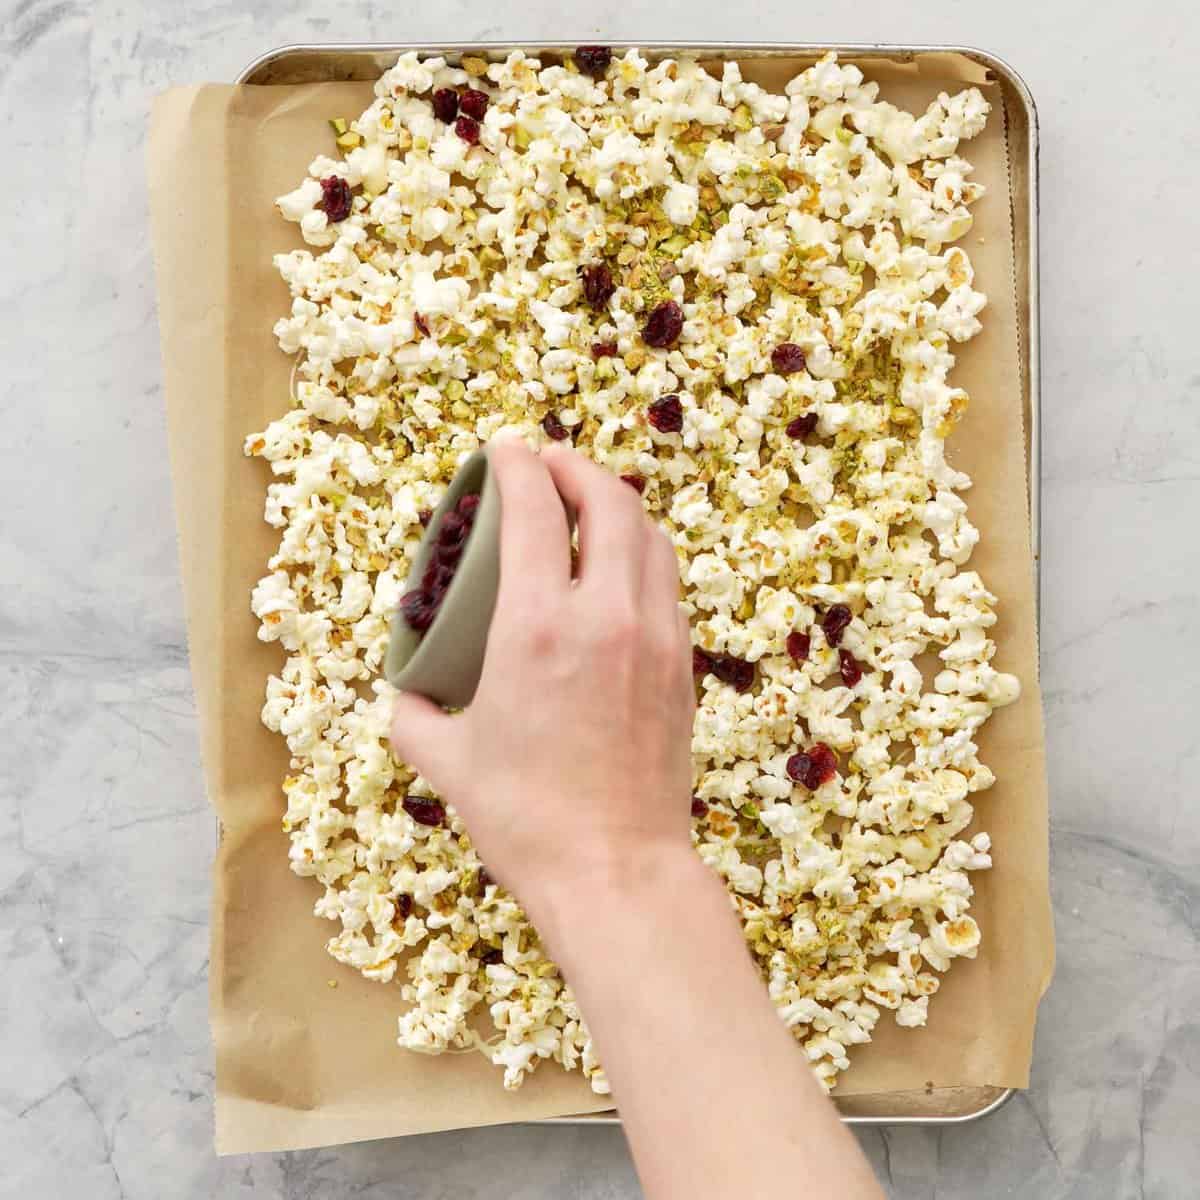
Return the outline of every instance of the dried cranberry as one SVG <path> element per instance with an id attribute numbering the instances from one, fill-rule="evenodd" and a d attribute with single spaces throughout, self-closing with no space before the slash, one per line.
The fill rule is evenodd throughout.
<path id="1" fill-rule="evenodd" d="M 799 752 L 790 756 L 787 760 L 785 767 L 788 777 L 795 782 L 804 784 L 811 787 L 809 781 L 812 777 L 814 769 L 812 760 L 809 754 L 805 752 Z"/>
<path id="2" fill-rule="evenodd" d="M 810 412 L 795 418 L 787 424 L 785 431 L 788 437 L 794 440 L 801 441 L 808 437 L 815 429 L 818 419 L 817 414 Z"/>
<path id="3" fill-rule="evenodd" d="M 590 45 L 577 47 L 575 54 L 575 61 L 580 70 L 596 79 L 603 78 L 611 62 L 612 56 L 611 48 L 606 46 Z"/>
<path id="4" fill-rule="evenodd" d="M 622 481 L 634 489 L 639 495 L 644 494 L 647 484 L 646 479 L 640 475 L 636 474 L 624 474 L 620 476 Z"/>
<path id="5" fill-rule="evenodd" d="M 693 675 L 699 677 L 712 672 L 714 663 L 713 657 L 705 651 L 698 647 L 692 647 L 692 665 Z"/>
<path id="6" fill-rule="evenodd" d="M 614 293 L 616 288 L 610 268 L 604 263 L 582 266 L 579 270 L 585 300 L 593 310 L 603 310 Z"/>
<path id="7" fill-rule="evenodd" d="M 458 93 L 453 88 L 441 88 L 434 91 L 432 98 L 432 104 L 435 117 L 447 124 L 453 122 L 458 115 L 460 104 Z"/>
<path id="8" fill-rule="evenodd" d="M 430 336 L 430 329 L 428 324 L 423 315 L 419 313 L 414 313 L 414 324 L 417 329 L 423 336 Z"/>
<path id="9" fill-rule="evenodd" d="M 837 646 L 840 642 L 844 631 L 851 622 L 852 614 L 848 606 L 844 604 L 838 603 L 831 606 L 825 615 L 821 625 L 827 642 L 831 646 Z"/>
<path id="10" fill-rule="evenodd" d="M 615 357 L 618 353 L 618 345 L 616 341 L 607 341 L 592 343 L 591 350 L 592 357 L 597 360 L 604 357 Z"/>
<path id="11" fill-rule="evenodd" d="M 470 530 L 467 521 L 454 510 L 444 515 L 437 534 L 437 544 L 444 546 L 454 546 L 461 545 Z"/>
<path id="12" fill-rule="evenodd" d="M 701 818 L 707 815 L 709 810 L 707 804 L 697 796 L 693 796 L 691 802 L 691 815 L 695 818 Z"/>
<path id="13" fill-rule="evenodd" d="M 788 654 L 794 661 L 799 662 L 807 660 L 810 652 L 811 644 L 811 639 L 810 635 L 798 632 L 791 632 L 786 639 L 786 649 Z"/>
<path id="14" fill-rule="evenodd" d="M 862 664 L 851 654 L 842 648 L 839 652 L 839 666 L 843 682 L 847 687 L 852 688 L 856 686 L 863 676 Z"/>
<path id="15" fill-rule="evenodd" d="M 569 438 L 569 431 L 554 412 L 550 410 L 544 417 L 542 421 L 543 430 L 550 439 L 557 441 L 562 441 Z"/>
<path id="16" fill-rule="evenodd" d="M 655 307 L 651 312 L 642 331 L 643 340 L 652 347 L 663 348 L 672 346 L 678 339 L 682 331 L 684 316 L 682 309 L 675 301 L 664 301 Z"/>
<path id="17" fill-rule="evenodd" d="M 497 965 L 503 961 L 503 952 L 501 948 L 495 947 L 491 947 L 480 956 L 480 961 L 483 966 Z"/>
<path id="18" fill-rule="evenodd" d="M 458 110 L 467 117 L 472 118 L 479 121 L 483 119 L 488 107 L 489 99 L 487 94 L 477 89 L 467 88 L 458 99 Z"/>
<path id="19" fill-rule="evenodd" d="M 414 821 L 427 826 L 442 826 L 445 822 L 445 809 L 441 803 L 423 797 L 413 796 L 405 796 L 402 801 L 402 805 L 405 811 Z"/>
<path id="20" fill-rule="evenodd" d="M 330 176 L 321 180 L 322 198 L 318 206 L 324 211 L 329 222 L 335 223 L 343 221 L 350 215 L 352 204 L 351 190 L 346 180 L 338 176 Z"/>
<path id="21" fill-rule="evenodd" d="M 834 776 L 837 766 L 836 757 L 831 749 L 824 743 L 816 743 L 807 751 L 792 755 L 787 761 L 785 769 L 789 777 L 794 781 L 802 784 L 811 790 L 815 790 Z"/>
<path id="22" fill-rule="evenodd" d="M 820 782 L 825 782 L 833 777 L 837 769 L 837 761 L 836 756 L 830 747 L 824 743 L 815 743 L 808 753 L 811 760 L 819 774 Z"/>
<path id="23" fill-rule="evenodd" d="M 439 564 L 448 567 L 454 567 L 461 558 L 463 551 L 463 544 L 438 544 L 434 551 L 434 557 Z"/>
<path id="24" fill-rule="evenodd" d="M 427 568 L 427 574 L 432 571 L 433 577 L 431 587 L 440 593 L 444 593 L 452 579 L 454 574 L 453 566 L 448 563 L 446 559 L 439 559 L 435 556 Z M 441 543 L 436 546 L 436 554 L 450 552 L 461 548 L 461 544 L 447 543 Z M 454 557 L 451 552 L 450 557 Z"/>
<path id="25" fill-rule="evenodd" d="M 755 681 L 755 669 L 754 664 L 732 655 L 725 654 L 713 656 L 711 670 L 721 681 L 727 683 L 740 693 L 748 692 Z"/>
<path id="26" fill-rule="evenodd" d="M 454 566 L 449 563 L 439 561 L 436 553 L 428 564 L 422 579 L 422 589 L 426 594 L 433 607 L 435 614 L 454 576 Z M 438 547 L 439 552 L 445 547 Z"/>
<path id="27" fill-rule="evenodd" d="M 423 527 L 427 527 L 432 517 L 432 510 L 428 509 L 423 509 L 418 512 L 418 518 L 419 524 Z"/>
<path id="28" fill-rule="evenodd" d="M 401 613 L 410 627 L 419 632 L 427 630 L 433 622 L 437 611 L 437 605 L 432 593 L 423 587 L 411 590 L 402 596 L 400 602 Z"/>
<path id="29" fill-rule="evenodd" d="M 661 433 L 679 433 L 683 427 L 683 412 L 681 403 L 678 395 L 673 394 L 661 398 L 653 402 L 648 409 L 648 422 Z"/>
<path id="30" fill-rule="evenodd" d="M 781 343 L 773 349 L 771 358 L 773 370 L 777 373 L 783 375 L 795 373 L 803 369 L 806 364 L 805 355 L 801 347 L 793 343 Z"/>
<path id="31" fill-rule="evenodd" d="M 467 493 L 459 498 L 455 510 L 459 516 L 469 523 L 473 523 L 480 504 L 480 496 L 476 493 Z"/>
<path id="32" fill-rule="evenodd" d="M 396 896 L 395 905 L 397 913 L 402 919 L 406 919 L 411 915 L 413 908 L 413 900 L 410 894 L 405 893 L 401 893 Z"/>
<path id="33" fill-rule="evenodd" d="M 470 145 L 478 144 L 480 137 L 480 125 L 477 121 L 469 117 L 461 116 L 456 121 L 454 126 L 456 134 Z"/>

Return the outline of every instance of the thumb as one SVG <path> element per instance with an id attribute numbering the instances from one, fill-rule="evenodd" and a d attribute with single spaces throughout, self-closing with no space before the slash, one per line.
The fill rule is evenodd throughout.
<path id="1" fill-rule="evenodd" d="M 393 705 L 390 733 L 390 742 L 396 756 L 414 767 L 441 792 L 446 784 L 444 767 L 450 760 L 447 750 L 454 718 L 428 699 L 415 693 L 401 691 L 396 694 Z"/>

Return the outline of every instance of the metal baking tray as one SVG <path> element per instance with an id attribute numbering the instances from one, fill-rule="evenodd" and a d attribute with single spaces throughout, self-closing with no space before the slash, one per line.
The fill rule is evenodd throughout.
<path id="1" fill-rule="evenodd" d="M 980 65 L 1002 93 L 1011 184 L 1019 358 L 1025 421 L 1031 547 L 1040 602 L 1040 402 L 1038 251 L 1038 123 L 1035 103 L 1025 80 L 1003 59 L 976 48 L 953 45 L 764 43 L 612 43 L 613 50 L 622 51 L 634 45 L 649 58 L 689 56 L 713 61 L 781 58 L 814 61 L 832 49 L 844 60 L 868 65 L 872 59 L 907 63 L 932 54 L 958 54 Z M 234 81 L 239 84 L 280 85 L 377 79 L 400 55 L 408 51 L 442 55 L 453 63 L 465 54 L 492 60 L 518 48 L 536 55 L 562 55 L 574 48 L 562 43 L 485 41 L 468 43 L 313 43 L 286 45 L 269 51 L 254 59 Z M 852 1125 L 951 1125 L 972 1122 L 1001 1108 L 1011 1097 L 1014 1089 L 989 1086 L 934 1088 L 914 1092 L 834 1097 L 843 1121 Z M 619 1124 L 619 1115 L 613 1112 L 546 1119 L 545 1124 Z"/>

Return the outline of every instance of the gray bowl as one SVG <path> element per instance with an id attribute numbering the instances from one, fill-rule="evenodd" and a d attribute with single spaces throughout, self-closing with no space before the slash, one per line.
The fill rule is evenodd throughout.
<path id="1" fill-rule="evenodd" d="M 499 582 L 500 496 L 488 465 L 486 450 L 478 450 L 463 463 L 429 522 L 417 551 L 404 591 L 418 587 L 434 548 L 434 542 L 443 516 L 466 494 L 479 494 L 480 504 L 459 564 L 434 620 L 422 636 L 410 627 L 398 608 L 392 617 L 384 670 L 387 680 L 397 689 L 421 694 L 448 708 L 461 708 L 469 704 L 479 683 Z"/>

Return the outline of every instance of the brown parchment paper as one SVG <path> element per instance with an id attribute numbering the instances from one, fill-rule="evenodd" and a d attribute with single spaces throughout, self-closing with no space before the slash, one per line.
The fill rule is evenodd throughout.
<path id="1" fill-rule="evenodd" d="M 312 915 L 316 886 L 289 871 L 280 784 L 289 764 L 285 744 L 259 723 L 266 676 L 283 665 L 279 649 L 258 642 L 248 596 L 278 540 L 261 519 L 268 477 L 261 463 L 242 457 L 242 441 L 288 407 L 290 360 L 277 350 L 270 328 L 290 303 L 271 256 L 301 244 L 296 229 L 276 216 L 273 198 L 297 185 L 316 153 L 331 153 L 328 117 L 357 115 L 371 100 L 369 83 L 265 87 L 203 86 L 173 90 L 158 98 L 153 112 L 148 161 L 171 457 L 191 659 L 209 796 L 224 829 L 214 865 L 210 997 L 216 1060 L 216 1142 L 219 1153 L 285 1149 L 601 1110 L 611 1106 L 575 1075 L 546 1064 L 515 1095 L 501 1089 L 499 1072 L 476 1053 L 426 1058 L 397 1047 L 398 986 L 372 983 L 327 957 L 328 925 Z M 870 1045 L 857 1048 L 836 1093 L 846 1106 L 902 1112 L 929 1111 L 916 1098 L 958 1090 L 1027 1085 L 1036 1006 L 1050 978 L 1053 955 L 1047 881 L 1047 813 L 1012 241 L 1003 104 L 975 62 L 942 53 L 907 64 L 863 64 L 893 102 L 919 112 L 938 91 L 978 82 L 994 102 L 988 130 L 964 148 L 989 194 L 975 206 L 976 226 L 963 242 L 989 301 L 982 334 L 962 349 L 955 379 L 973 398 L 970 413 L 952 440 L 951 459 L 975 478 L 967 499 L 982 536 L 972 562 L 1000 599 L 997 665 L 1022 677 L 1023 697 L 994 716 L 981 737 L 982 758 L 997 772 L 997 786 L 978 796 L 976 826 L 991 832 L 995 867 L 974 877 L 983 944 L 976 961 L 957 960 L 931 1003 L 928 1029 L 900 1030 L 885 1011 Z M 744 63 L 745 75 L 778 88 L 802 65 L 794 58 Z"/>

